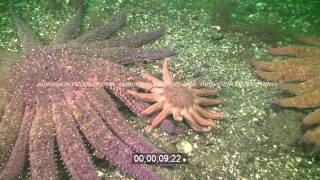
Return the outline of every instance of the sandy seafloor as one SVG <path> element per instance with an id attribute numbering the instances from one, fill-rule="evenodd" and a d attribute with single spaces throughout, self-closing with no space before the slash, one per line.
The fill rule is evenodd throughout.
<path id="1" fill-rule="evenodd" d="M 257 39 L 237 33 L 226 33 L 217 29 L 212 19 L 212 14 L 202 9 L 194 9 L 192 4 L 167 0 L 157 1 L 126 1 L 90 0 L 87 4 L 82 31 L 86 31 L 95 18 L 95 24 L 100 24 L 102 19 L 108 22 L 112 22 L 118 14 L 125 12 L 127 16 L 127 23 L 118 34 L 125 35 L 133 32 L 153 30 L 163 24 L 167 26 L 167 33 L 153 43 L 149 43 L 144 47 L 161 47 L 176 48 L 178 53 L 172 60 L 171 71 L 183 70 L 180 81 L 184 83 L 197 81 L 203 81 L 209 84 L 222 82 L 228 84 L 219 96 L 227 101 L 221 106 L 208 108 L 229 114 L 228 118 L 220 120 L 221 128 L 206 134 L 200 134 L 187 128 L 179 135 L 170 135 L 158 129 L 152 134 L 145 133 L 143 129 L 146 125 L 145 121 L 137 118 L 121 106 L 123 114 L 130 122 L 134 126 L 160 148 L 172 152 L 177 151 L 176 145 L 186 141 L 192 145 L 192 152 L 189 163 L 185 165 L 178 165 L 173 168 L 165 168 L 153 165 L 152 169 L 163 178 L 176 180 L 185 179 L 320 179 L 320 163 L 319 156 L 304 152 L 301 147 L 300 140 L 303 134 L 301 127 L 301 120 L 305 116 L 305 112 L 294 109 L 287 109 L 278 107 L 272 104 L 273 100 L 284 95 L 275 86 L 267 87 L 255 76 L 254 71 L 249 62 L 252 57 L 267 57 L 265 51 L 267 45 Z M 56 31 L 74 12 L 74 8 L 66 1 L 56 8 L 50 8 L 47 2 L 38 3 L 30 1 L 16 4 L 18 12 L 32 29 L 45 43 L 53 38 Z M 0 50 L 13 52 L 19 50 L 17 35 L 9 15 L 6 2 L 0 2 L 1 17 L 0 26 Z M 100 162 L 98 166 L 101 177 L 108 179 L 128 178 L 107 164 Z M 146 70 L 161 76 L 162 60 L 152 63 L 141 63 L 129 66 L 134 71 Z M 27 171 L 20 179 L 27 179 L 31 177 Z"/>

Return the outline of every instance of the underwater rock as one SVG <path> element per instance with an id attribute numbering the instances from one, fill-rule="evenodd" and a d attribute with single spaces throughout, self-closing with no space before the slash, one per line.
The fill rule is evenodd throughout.
<path id="1" fill-rule="evenodd" d="M 192 144 L 185 140 L 180 141 L 182 142 L 177 143 L 176 148 L 180 151 L 181 151 L 186 154 L 190 156 L 192 155 L 192 153 L 193 149 Z"/>

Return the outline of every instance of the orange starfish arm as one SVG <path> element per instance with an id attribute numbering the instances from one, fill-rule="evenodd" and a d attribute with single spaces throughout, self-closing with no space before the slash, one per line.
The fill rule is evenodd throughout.
<path id="1" fill-rule="evenodd" d="M 320 88 L 320 76 L 316 76 L 318 77 L 313 78 L 298 84 L 294 84 L 284 83 L 280 84 L 280 86 L 279 86 L 281 90 L 287 91 L 291 93 L 299 95 L 300 94 L 310 93 Z"/>
<path id="2" fill-rule="evenodd" d="M 258 69 L 268 71 L 279 71 L 288 70 L 289 68 L 293 68 L 305 66 L 309 66 L 320 65 L 320 61 L 316 58 L 312 58 L 312 57 L 310 58 L 291 58 L 287 59 L 284 61 L 266 62 L 267 61 L 257 60 L 255 59 L 251 60 L 251 64 L 255 66 Z"/>
<path id="3" fill-rule="evenodd" d="M 318 90 L 311 93 L 305 94 L 290 98 L 286 98 L 275 101 L 275 103 L 281 106 L 286 107 L 293 107 L 304 108 L 308 108 L 319 107 L 320 105 L 320 90 Z"/>
<path id="4" fill-rule="evenodd" d="M 148 129 L 149 133 L 151 131 L 161 123 L 161 121 L 165 119 L 170 113 L 170 112 L 169 108 L 166 108 L 162 110 L 157 116 L 154 120 L 151 125 Z"/>
<path id="5" fill-rule="evenodd" d="M 268 49 L 268 53 L 272 55 L 289 55 L 297 57 L 320 57 L 320 50 L 319 48 L 304 46 L 293 46 L 289 47 L 275 48 L 270 48 Z"/>
<path id="6" fill-rule="evenodd" d="M 198 89 L 192 88 L 191 91 L 195 94 L 199 96 L 206 96 L 215 95 L 222 90 L 217 88 L 205 89 Z"/>
<path id="7" fill-rule="evenodd" d="M 183 118 L 184 116 L 186 120 L 186 121 L 191 127 L 193 129 L 200 132 L 207 132 L 211 130 L 211 127 L 206 127 L 208 128 L 199 125 L 194 118 L 190 113 L 191 112 L 186 111 L 182 111 Z"/>
<path id="8" fill-rule="evenodd" d="M 170 59 L 168 58 L 166 58 L 164 62 L 163 69 L 163 79 L 165 83 L 172 83 L 172 79 L 170 75 L 169 69 L 168 65 L 169 67 Z"/>
<path id="9" fill-rule="evenodd" d="M 295 39 L 305 43 L 306 44 L 320 46 L 320 37 L 314 36 L 309 36 L 298 34 L 296 35 L 294 35 L 294 37 Z"/>
<path id="10" fill-rule="evenodd" d="M 308 125 L 312 125 L 320 123 L 320 108 L 317 109 L 311 113 L 306 116 L 303 120 L 303 124 Z"/>

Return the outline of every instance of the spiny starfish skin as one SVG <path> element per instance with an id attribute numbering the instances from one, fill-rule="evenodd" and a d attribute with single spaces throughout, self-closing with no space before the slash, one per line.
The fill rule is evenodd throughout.
<path id="1" fill-rule="evenodd" d="M 294 34 L 294 38 L 299 41 L 302 42 L 303 42 L 310 45 L 320 46 L 320 37 L 316 36 L 308 36 L 300 34 L 296 34 L 295 36 Z"/>
<path id="2" fill-rule="evenodd" d="M 99 179 L 96 168 L 85 146 L 83 138 L 87 140 L 100 156 L 124 173 L 137 179 L 161 179 L 145 164 L 132 164 L 133 153 L 159 153 L 163 152 L 151 144 L 131 127 L 129 123 L 124 119 L 111 98 L 104 88 L 108 89 L 120 99 L 138 116 L 142 116 L 142 112 L 149 104 L 139 101 L 126 92 L 134 87 L 125 86 L 132 80 L 138 81 L 137 77 L 122 65 L 134 62 L 156 60 L 176 54 L 174 50 L 145 50 L 136 48 L 160 36 L 165 32 L 163 27 L 153 32 L 138 33 L 129 37 L 119 38 L 110 38 L 111 34 L 120 28 L 124 22 L 124 17 L 119 17 L 114 24 L 102 26 L 75 39 L 78 30 L 83 9 L 81 4 L 76 13 L 58 33 L 56 38 L 50 45 L 42 47 L 34 40 L 34 36 L 14 11 L 11 13 L 16 24 L 23 51 L 21 55 L 9 58 L 1 58 L 1 63 L 6 59 L 8 66 L 0 71 L 10 73 L 6 76 L 2 76 L 0 80 L 0 180 L 17 179 L 24 167 L 25 161 L 29 158 L 32 179 L 57 179 L 57 169 L 55 161 L 55 147 L 57 146 L 63 161 L 73 179 Z M 103 86 L 90 87 L 71 84 L 74 83 L 103 83 Z M 175 131 L 176 127 L 169 121 L 166 121 L 166 126 Z"/>
<path id="3" fill-rule="evenodd" d="M 268 53 L 272 55 L 289 55 L 297 57 L 320 57 L 320 49 L 316 47 L 302 46 L 293 46 L 289 47 L 275 48 L 270 48 L 268 49 Z"/>
<path id="4" fill-rule="evenodd" d="M 156 102 L 141 113 L 147 116 L 161 110 L 161 111 L 158 115 L 154 120 L 148 130 L 151 131 L 159 125 L 168 115 L 172 114 L 175 121 L 182 121 L 184 117 L 186 121 L 195 131 L 203 132 L 207 132 L 211 130 L 211 127 L 217 127 L 217 123 L 216 121 L 205 119 L 208 118 L 220 118 L 225 116 L 222 114 L 214 113 L 204 109 L 199 105 L 215 105 L 224 103 L 222 99 L 215 99 L 203 97 L 200 96 L 205 96 L 216 95 L 220 89 L 211 88 L 213 89 L 194 89 L 185 87 L 174 81 L 170 75 L 169 68 L 169 59 L 165 59 L 163 66 L 163 80 L 158 79 L 152 75 L 144 72 L 143 76 L 151 82 L 147 82 L 137 81 L 134 85 L 146 91 L 142 93 L 133 90 L 129 90 L 129 93 L 141 100 L 149 102 Z"/>
<path id="5" fill-rule="evenodd" d="M 296 46 L 280 48 L 271 48 L 268 52 L 273 55 L 285 55 L 294 56 L 298 58 L 291 58 L 281 61 L 267 62 L 256 60 L 252 60 L 252 64 L 257 68 L 256 72 L 259 77 L 265 80 L 272 81 L 285 81 L 280 83 L 280 89 L 296 95 L 295 97 L 281 99 L 274 101 L 277 105 L 284 107 L 311 108 L 315 108 L 315 110 L 306 116 L 303 120 L 303 124 L 312 127 L 310 126 L 318 125 L 318 127 L 309 129 L 304 135 L 304 141 L 310 144 L 314 144 L 314 151 L 320 151 L 320 47 L 316 47 L 320 45 L 320 37 L 315 37 L 300 35 L 295 35 L 296 39 L 310 45 L 317 45 L 315 46 Z"/>

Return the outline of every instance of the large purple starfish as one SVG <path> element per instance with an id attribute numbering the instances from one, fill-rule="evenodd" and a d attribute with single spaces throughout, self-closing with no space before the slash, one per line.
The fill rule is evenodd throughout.
<path id="1" fill-rule="evenodd" d="M 147 165 L 132 164 L 132 156 L 134 152 L 140 153 L 144 152 L 157 153 L 162 152 L 151 144 L 142 136 L 135 131 L 121 115 L 110 96 L 104 90 L 106 88 L 118 97 L 135 113 L 139 116 L 148 105 L 137 100 L 128 94 L 128 90 L 133 88 L 124 85 L 136 78 L 122 64 L 140 61 L 147 61 L 170 56 L 175 54 L 174 50 L 159 50 L 134 48 L 157 38 L 165 32 L 163 27 L 153 32 L 145 32 L 122 38 L 109 38 L 112 33 L 121 27 L 124 22 L 124 17 L 119 17 L 114 23 L 97 28 L 75 39 L 71 39 L 76 33 L 80 23 L 83 6 L 82 4 L 76 13 L 58 33 L 54 41 L 46 47 L 40 47 L 35 41 L 32 34 L 14 11 L 12 13 L 23 48 L 23 53 L 15 62 L 6 69 L 10 73 L 6 78 L 1 78 L 0 99 L 0 111 L 1 115 L 0 128 L 0 179 L 16 179 L 22 170 L 28 154 L 29 158 L 32 179 L 57 179 L 57 172 L 54 148 L 56 143 L 66 168 L 74 179 L 99 179 L 94 165 L 84 145 L 84 137 L 100 156 L 123 172 L 138 179 L 160 179 L 157 175 L 149 169 Z M 84 82 L 91 83 L 93 87 L 81 86 Z M 174 129 L 171 123 L 166 125 Z M 12 58 L 7 62 L 13 62 Z"/>

